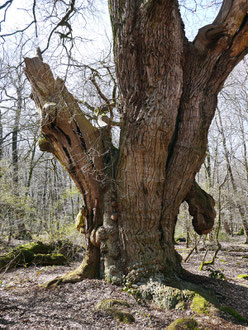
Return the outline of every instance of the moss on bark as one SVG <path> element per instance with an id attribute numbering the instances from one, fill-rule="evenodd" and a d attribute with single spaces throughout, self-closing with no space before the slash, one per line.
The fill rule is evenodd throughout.
<path id="1" fill-rule="evenodd" d="M 44 136 L 41 136 L 38 141 L 38 143 L 40 150 L 44 152 L 48 152 L 52 153 L 53 151 L 53 149 L 51 145 Z"/>

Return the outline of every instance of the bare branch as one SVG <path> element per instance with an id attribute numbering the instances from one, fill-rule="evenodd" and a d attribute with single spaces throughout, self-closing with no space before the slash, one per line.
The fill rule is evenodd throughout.
<path id="1" fill-rule="evenodd" d="M 5 22 L 7 13 L 7 11 L 10 7 L 13 1 L 14 0 L 8 0 L 10 1 L 6 1 L 1 7 L 0 5 L 0 10 L 6 7 L 7 7 L 4 12 L 4 17 L 2 21 L 0 21 L 0 32 L 1 30 L 1 23 Z"/>
<path id="2" fill-rule="evenodd" d="M 0 37 L 4 38 L 5 37 L 11 36 L 16 34 L 21 33 L 25 31 L 32 25 L 37 22 L 33 20 L 32 22 L 28 24 L 25 28 L 17 30 L 13 32 L 1 35 L 0 36 Z"/>
<path id="3" fill-rule="evenodd" d="M 0 10 L 6 7 L 7 5 L 8 7 L 12 4 L 13 0 L 9 0 L 4 3 L 4 4 L 0 6 Z"/>
<path id="4" fill-rule="evenodd" d="M 49 35 L 46 48 L 42 51 L 42 53 L 48 49 L 50 44 L 51 39 L 56 30 L 61 26 L 65 26 L 69 31 L 65 34 L 61 33 L 60 34 L 61 39 L 68 38 L 72 31 L 71 25 L 70 25 L 68 21 L 72 17 L 75 12 L 75 1 L 77 0 L 71 0 L 70 7 L 67 11 L 66 13 L 55 27 L 54 27 Z"/>
<path id="5" fill-rule="evenodd" d="M 38 36 L 37 21 L 36 16 L 36 0 L 33 0 L 33 5 L 32 9 L 35 25 L 35 34 L 37 38 Z"/>

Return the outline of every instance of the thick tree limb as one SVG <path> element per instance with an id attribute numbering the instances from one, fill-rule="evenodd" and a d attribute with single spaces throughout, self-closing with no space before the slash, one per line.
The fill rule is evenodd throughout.
<path id="1" fill-rule="evenodd" d="M 248 28 L 247 15 L 248 5 L 247 0 L 234 0 L 232 1 L 224 0 L 220 11 L 213 24 L 204 27 L 200 30 L 193 43 L 185 43 L 184 54 L 185 54 L 184 71 L 184 87 L 177 119 L 173 141 L 170 146 L 170 156 L 167 163 L 167 176 L 164 201 L 165 199 L 164 209 L 168 208 L 175 199 L 178 199 L 179 206 L 184 198 L 185 191 L 199 170 L 205 156 L 207 141 L 207 133 L 216 109 L 217 103 L 217 96 L 229 74 L 248 52 Z M 184 151 L 188 147 L 187 157 Z M 187 181 L 185 176 L 187 172 Z"/>
<path id="2" fill-rule="evenodd" d="M 66 169 L 76 184 L 79 190 L 84 197 L 84 203 L 87 208 L 87 217 L 88 221 L 86 231 L 89 235 L 93 227 L 101 223 L 101 216 L 96 209 L 101 207 L 101 197 L 105 174 L 103 173 L 104 163 L 104 155 L 107 151 L 104 148 L 102 137 L 100 131 L 95 128 L 91 124 L 84 116 L 75 99 L 67 90 L 64 84 L 64 81 L 58 78 L 55 80 L 49 66 L 37 58 L 30 59 L 26 57 L 25 61 L 26 65 L 25 72 L 32 86 L 32 93 L 37 107 L 41 115 L 41 128 L 44 138 L 40 144 L 42 149 L 53 153 Z"/>
<path id="3" fill-rule="evenodd" d="M 101 189 L 103 184 L 104 174 L 102 170 L 104 167 L 104 154 L 106 151 L 103 146 L 101 134 L 84 116 L 75 99 L 67 90 L 64 84 L 64 81 L 58 78 L 55 80 L 48 65 L 44 63 L 38 58 L 31 59 L 27 58 L 25 60 L 26 65 L 25 72 L 31 84 L 34 100 L 41 115 L 41 125 L 42 132 L 47 143 L 44 149 L 53 153 L 65 167 L 81 192 L 86 198 L 87 207 L 91 209 L 95 207 L 96 200 L 100 201 Z"/>
<path id="4" fill-rule="evenodd" d="M 211 195 L 207 194 L 195 181 L 192 186 L 185 199 L 189 206 L 189 212 L 193 218 L 192 222 L 195 230 L 200 235 L 209 233 L 214 225 L 214 221 L 216 214 L 214 207 L 215 203 Z"/>
<path id="5" fill-rule="evenodd" d="M 41 149 L 53 153 L 66 169 L 77 186 L 83 197 L 84 210 L 85 216 L 84 232 L 86 236 L 88 244 L 85 259 L 81 266 L 74 271 L 61 278 L 57 278 L 48 285 L 62 283 L 79 281 L 85 278 L 95 277 L 99 271 L 99 259 L 100 251 L 98 241 L 91 239 L 98 226 L 102 224 L 103 210 L 102 206 L 104 193 L 109 178 L 108 176 L 109 170 L 105 160 L 112 150 L 111 140 L 108 133 L 94 127 L 84 116 L 76 101 L 66 88 L 63 80 L 58 78 L 55 80 L 51 71 L 48 65 L 42 62 L 40 58 L 36 57 L 31 59 L 26 57 L 25 61 L 26 67 L 24 70 L 31 84 L 33 97 L 37 107 L 41 115 L 41 130 L 44 137 L 39 142 Z"/>
<path id="6" fill-rule="evenodd" d="M 247 0 L 224 0 L 221 8 L 216 18 L 213 23 L 204 27 L 199 30 L 199 32 L 194 41 L 195 46 L 202 51 L 211 50 L 216 50 L 220 53 L 224 51 L 229 51 L 231 57 L 237 57 L 245 52 L 246 54 L 248 51 L 248 4 Z"/>

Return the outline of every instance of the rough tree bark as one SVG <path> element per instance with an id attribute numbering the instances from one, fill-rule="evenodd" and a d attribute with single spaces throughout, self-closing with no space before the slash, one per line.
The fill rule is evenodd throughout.
<path id="1" fill-rule="evenodd" d="M 157 1 L 153 0 L 109 0 L 109 6 L 113 30 L 115 63 L 122 105 L 122 112 L 120 145 L 118 151 L 112 146 L 110 133 L 111 121 L 107 128 L 97 129 L 84 117 L 72 95 L 67 91 L 62 80 L 58 78 L 54 80 L 49 66 L 37 58 L 25 59 L 26 66 L 25 71 L 32 86 L 34 99 L 42 117 L 41 126 L 44 139 L 40 146 L 45 150 L 53 153 L 65 167 L 82 194 L 84 205 L 82 210 L 83 230 L 88 240 L 87 255 L 85 261 L 77 271 L 61 278 L 56 281 L 75 281 L 87 277 L 97 276 L 99 272 L 99 256 L 103 254 L 105 279 L 120 284 L 124 274 L 129 281 L 140 281 L 151 276 L 162 273 L 167 277 L 179 276 L 183 273 L 179 258 L 174 248 L 173 237 L 179 206 L 185 199 L 188 203 L 195 229 L 200 234 L 209 232 L 213 226 L 215 214 L 213 198 L 199 187 L 195 181 L 195 177 L 205 157 L 207 144 L 207 135 L 216 107 L 218 93 L 229 73 L 248 52 L 248 7 L 247 0 L 225 0 L 213 24 L 201 28 L 193 43 L 186 39 L 183 25 L 176 0 Z"/>

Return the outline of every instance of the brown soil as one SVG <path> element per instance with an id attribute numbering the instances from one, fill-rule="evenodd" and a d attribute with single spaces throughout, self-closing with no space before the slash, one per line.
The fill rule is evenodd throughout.
<path id="1" fill-rule="evenodd" d="M 163 329 L 176 319 L 186 317 L 193 317 L 198 323 L 201 329 L 248 329 L 245 325 L 220 312 L 209 315 L 197 316 L 190 309 L 184 310 L 160 310 L 148 302 L 138 303 L 133 296 L 123 292 L 121 287 L 110 285 L 101 280 L 88 280 L 75 284 L 67 284 L 59 288 L 44 289 L 39 285 L 76 267 L 79 263 L 75 263 L 68 266 L 57 266 L 20 268 L 15 270 L 0 274 L 0 329 L 7 329 Z M 214 290 L 220 303 L 231 307 L 248 319 L 248 280 L 237 279 L 237 274 L 248 274 L 248 251 L 248 246 L 235 242 L 223 244 L 223 249 L 219 253 L 213 269 L 223 273 L 227 280 L 214 280 L 201 282 L 205 289 Z M 129 324 L 122 324 L 103 311 L 97 311 L 93 308 L 100 300 L 109 298 L 124 299 L 131 305 L 127 310 L 135 316 L 135 323 Z M 200 272 L 198 269 L 205 251 L 198 251 L 198 253 L 194 252 L 188 262 L 184 264 L 184 268 L 196 274 L 209 275 L 214 272 L 204 270 Z M 189 250 L 181 242 L 177 248 L 184 258 Z M 214 251 L 210 251 L 208 255 L 210 259 Z"/>

